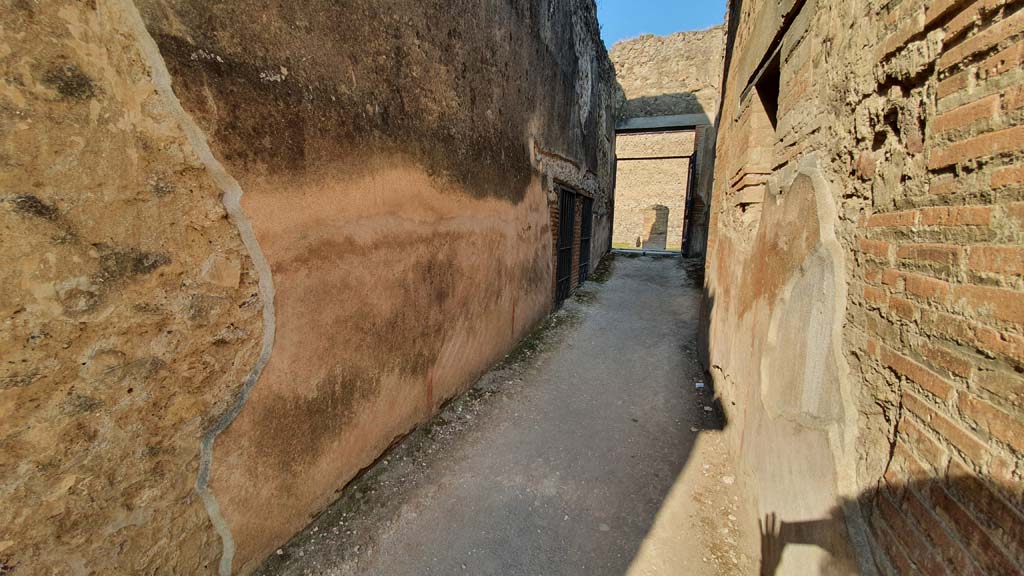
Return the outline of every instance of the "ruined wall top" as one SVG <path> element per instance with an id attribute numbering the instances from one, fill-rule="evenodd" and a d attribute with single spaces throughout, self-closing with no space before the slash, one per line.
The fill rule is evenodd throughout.
<path id="1" fill-rule="evenodd" d="M 717 26 L 702 31 L 680 32 L 665 36 L 644 35 L 615 44 L 609 52 L 625 99 L 620 111 L 621 118 L 703 113 L 713 122 L 718 107 L 725 45 L 725 26 Z"/>

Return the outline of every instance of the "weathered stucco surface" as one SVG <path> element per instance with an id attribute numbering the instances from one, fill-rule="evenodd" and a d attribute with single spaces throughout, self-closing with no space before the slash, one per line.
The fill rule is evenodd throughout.
<path id="1" fill-rule="evenodd" d="M 837 573 L 1020 573 L 1022 506 L 1022 324 L 1022 279 L 1021 82 L 1022 10 L 1019 2 L 984 2 L 738 0 L 731 2 L 725 90 L 722 101 L 707 272 L 710 368 L 730 410 L 730 430 L 762 514 L 776 513 L 782 521 L 780 574 Z"/>
<path id="2" fill-rule="evenodd" d="M 246 572 L 309 521 L 362 468 L 505 353 L 552 306 L 552 235 L 549 218 L 556 180 L 595 197 L 593 263 L 610 243 L 613 72 L 599 41 L 593 2 L 459 2 L 457 6 L 398 1 L 244 3 L 98 0 L 94 3 L 20 3 L 5 5 L 0 61 L 7 74 L 0 85 L 0 175 L 4 247 L 0 297 L 4 321 L 0 494 L 4 497 L 0 559 L 30 573 L 149 572 Z M 239 212 L 230 216 L 238 185 L 243 193 Z M 261 372 L 260 351 L 271 353 Z"/>
<path id="3" fill-rule="evenodd" d="M 193 573 L 214 568 L 222 546 L 194 489 L 201 436 L 234 397 L 260 351 L 262 306 L 253 264 L 221 200 L 222 192 L 187 138 L 174 105 L 156 90 L 133 8 L 120 2 L 4 3 L 0 53 L 0 174 L 2 252 L 0 256 L 0 352 L 3 358 L 0 399 L 0 559 L 25 574 L 144 573 Z"/>

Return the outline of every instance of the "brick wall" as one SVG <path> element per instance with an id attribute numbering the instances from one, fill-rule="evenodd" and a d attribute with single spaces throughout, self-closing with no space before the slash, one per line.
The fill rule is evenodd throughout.
<path id="1" fill-rule="evenodd" d="M 709 221 L 709 209 L 712 190 L 715 158 L 716 130 L 713 126 L 702 126 L 695 129 L 695 149 L 693 161 L 695 165 L 693 173 L 695 177 L 692 187 L 690 204 L 686 206 L 689 216 L 685 224 L 683 246 L 687 257 L 699 257 L 705 254 Z"/>
<path id="2" fill-rule="evenodd" d="M 772 490 L 780 479 L 811 491 L 813 479 L 778 472 L 787 464 L 826 474 L 840 514 L 822 512 L 863 533 L 872 545 L 856 553 L 884 573 L 1017 574 L 1024 570 L 1024 186 L 1024 2 L 1003 0 L 875 1 L 825 2 L 773 1 L 732 2 L 727 70 L 718 145 L 707 276 L 710 301 L 709 365 L 722 392 L 738 406 L 729 422 L 763 512 L 801 508 Z M 772 333 L 780 317 L 801 309 L 793 294 L 818 302 L 834 298 L 839 314 L 812 316 L 804 332 L 831 336 L 820 354 L 801 358 L 802 334 Z M 781 56 L 776 124 L 772 124 L 754 80 L 775 49 Z M 833 399 L 835 413 L 802 405 L 789 413 L 762 409 L 780 387 L 793 386 L 799 399 L 815 393 Z M 789 348 L 798 368 L 818 366 L 822 354 L 836 357 L 818 376 L 793 376 L 775 364 L 778 350 Z M 801 284 L 824 257 L 829 276 L 804 296 Z M 809 201 L 798 175 L 809 175 L 815 183 Z M 760 437 L 772 437 L 778 448 L 757 443 Z"/>
<path id="3" fill-rule="evenodd" d="M 922 163 L 924 184 L 896 195 L 892 203 L 864 213 L 856 230 L 857 291 L 852 294 L 854 309 L 863 314 L 863 375 L 889 381 L 898 394 L 892 460 L 885 469 L 883 494 L 872 503 L 872 528 L 898 566 L 936 572 L 1005 574 L 1020 573 L 1024 556 L 1024 520 L 1019 477 L 1024 444 L 1024 340 L 1020 331 L 1024 321 L 1024 231 L 1021 156 L 1023 146 L 1021 61 L 1024 14 L 1018 3 L 992 1 L 909 3 L 879 12 L 888 35 L 875 52 L 883 68 L 930 44 L 934 58 L 910 86 L 922 94 L 917 126 L 901 119 L 887 133 L 913 162 Z M 953 483 L 931 482 L 921 491 L 900 488 L 920 478 L 967 479 Z M 875 170 L 876 154 L 865 148 L 859 164 L 864 179 Z"/>
<path id="4" fill-rule="evenodd" d="M 673 154 L 696 154 L 696 169 L 694 173 L 695 210 L 684 219 L 686 180 L 690 175 L 688 163 L 682 160 L 662 162 L 663 168 L 654 170 L 655 179 L 682 181 L 681 194 L 673 187 L 653 184 L 648 172 L 655 163 L 618 165 L 621 172 L 613 244 L 621 248 L 636 248 L 637 236 L 641 237 L 641 247 L 645 244 L 644 216 L 652 203 L 669 207 L 670 227 L 664 239 L 660 236 L 647 248 L 677 250 L 681 249 L 683 226 L 690 226 L 693 232 L 687 250 L 687 256 L 703 256 L 705 246 L 709 204 L 714 168 L 714 131 L 706 141 L 702 136 L 715 120 L 720 99 L 725 35 L 723 25 L 700 31 L 682 32 L 663 37 L 647 35 L 617 43 L 610 52 L 623 98 L 620 113 L 623 118 L 634 118 L 686 114 L 704 114 L 708 125 L 696 127 L 696 143 L 692 132 L 684 133 L 687 139 Z M 629 153 L 629 141 L 619 136 L 619 158 Z M 644 195 L 668 196 L 669 201 L 645 202 Z"/>

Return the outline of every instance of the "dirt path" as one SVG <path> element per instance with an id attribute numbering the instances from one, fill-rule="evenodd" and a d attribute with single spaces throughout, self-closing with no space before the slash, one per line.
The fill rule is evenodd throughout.
<path id="1" fill-rule="evenodd" d="M 515 353 L 425 427 L 410 436 L 345 491 L 341 499 L 263 566 L 261 574 L 474 575 L 608 574 L 723 575 L 755 573 L 756 526 L 742 525 L 738 490 L 723 439 L 709 392 L 694 388 L 703 378 L 695 353 L 700 291 L 685 271 L 694 264 L 675 259 L 617 257 L 607 283 L 592 282 Z"/>

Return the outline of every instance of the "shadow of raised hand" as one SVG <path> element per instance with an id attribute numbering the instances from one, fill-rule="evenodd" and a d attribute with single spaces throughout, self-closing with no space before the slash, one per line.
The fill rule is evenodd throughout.
<path id="1" fill-rule="evenodd" d="M 772 576 L 776 571 L 779 565 L 785 543 L 781 536 L 783 522 L 779 520 L 776 514 L 773 512 L 765 515 L 764 521 L 759 520 L 761 540 L 761 576 Z"/>
<path id="2" fill-rule="evenodd" d="M 848 544 L 844 521 L 839 511 L 835 509 L 831 515 L 821 519 L 793 522 L 784 522 L 773 512 L 765 515 L 764 521 L 759 520 L 761 539 L 761 576 L 772 576 L 778 571 L 785 547 L 790 544 L 813 545 L 829 553 L 827 563 L 820 565 L 815 573 L 833 575 L 853 575 L 858 573 L 856 563 Z"/>

